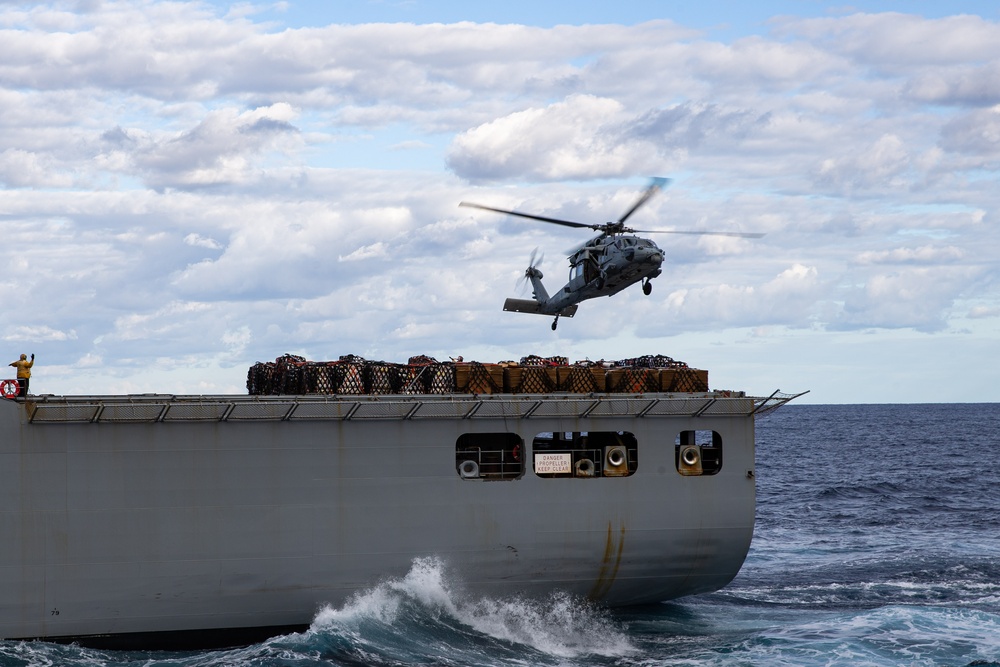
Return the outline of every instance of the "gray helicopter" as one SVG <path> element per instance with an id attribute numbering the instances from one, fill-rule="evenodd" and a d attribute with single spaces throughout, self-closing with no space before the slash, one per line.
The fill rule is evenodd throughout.
<path id="1" fill-rule="evenodd" d="M 556 316 L 551 326 L 555 331 L 560 316 L 573 317 L 581 301 L 602 296 L 611 296 L 640 281 L 644 294 L 649 295 L 652 290 L 651 280 L 660 275 L 664 253 L 653 241 L 634 235 L 650 233 L 727 236 L 745 238 L 761 238 L 763 233 L 657 230 L 637 230 L 624 226 L 625 221 L 658 192 L 669 183 L 670 179 L 654 177 L 650 185 L 638 199 L 617 221 L 603 224 L 589 224 L 564 220 L 466 202 L 461 202 L 458 206 L 471 207 L 576 228 L 588 228 L 601 233 L 573 251 L 569 256 L 570 270 L 569 282 L 551 297 L 541 281 L 543 274 L 537 267 L 534 251 L 524 275 L 532 284 L 534 299 L 506 299 L 503 310 L 508 311 Z"/>

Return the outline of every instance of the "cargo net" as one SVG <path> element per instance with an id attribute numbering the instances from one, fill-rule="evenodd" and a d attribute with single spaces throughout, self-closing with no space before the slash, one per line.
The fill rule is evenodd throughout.
<path id="1" fill-rule="evenodd" d="M 432 369 L 432 372 L 427 379 L 427 393 L 432 394 L 444 394 L 456 392 L 455 369 L 447 364 L 441 364 Z"/>
<path id="2" fill-rule="evenodd" d="M 477 362 L 470 362 L 467 369 L 463 368 L 455 369 L 464 371 L 456 376 L 456 384 L 458 389 L 465 393 L 482 394 L 503 393 L 502 371 L 499 377 L 500 382 L 497 382 L 497 374 L 490 371 L 484 364 Z"/>
<path id="3" fill-rule="evenodd" d="M 605 391 L 605 373 L 603 369 L 597 366 L 585 365 L 575 365 L 560 370 L 558 377 L 558 390 L 573 393 L 591 393 Z"/>
<path id="4" fill-rule="evenodd" d="M 792 400 L 801 396 L 809 391 L 793 394 L 783 393 L 779 391 L 775 391 L 767 398 L 756 399 L 754 410 L 752 414 L 756 417 L 761 417 L 769 415 L 779 408 Z"/>
<path id="5" fill-rule="evenodd" d="M 556 392 L 581 393 L 610 392 L 625 393 L 670 392 L 708 392 L 708 371 L 690 368 L 687 364 L 662 355 L 651 355 L 615 361 L 579 361 L 570 365 L 567 358 L 559 356 L 544 357 L 533 355 L 522 357 L 519 362 L 507 361 L 496 363 L 464 362 L 461 357 L 443 362 L 425 355 L 411 357 L 406 364 L 370 360 L 354 355 L 343 355 L 336 361 L 309 361 L 298 355 L 286 354 L 271 362 L 256 362 L 248 371 L 247 388 L 250 395 L 320 395 L 441 394 L 551 393 Z"/>
<path id="6" fill-rule="evenodd" d="M 614 362 L 615 366 L 623 367 L 646 368 L 689 368 L 685 362 L 676 361 L 670 357 L 662 355 L 647 355 L 643 356 Z"/>
<path id="7" fill-rule="evenodd" d="M 673 392 L 704 392 L 708 391 L 707 372 L 685 367 L 677 369 L 673 375 L 671 385 L 665 390 Z"/>
<path id="8" fill-rule="evenodd" d="M 250 395 L 305 394 L 399 394 L 403 385 L 403 375 L 399 365 L 382 362 L 370 362 L 353 355 L 348 355 L 335 362 L 311 362 L 295 355 L 285 355 L 272 362 L 258 362 L 251 367 L 248 373 L 247 388 Z"/>
<path id="9" fill-rule="evenodd" d="M 661 390 L 660 376 L 659 369 L 646 367 L 624 367 L 609 371 L 607 375 L 607 388 L 609 392 L 624 393 L 635 393 L 656 392 Z"/>
<path id="10" fill-rule="evenodd" d="M 548 357 L 542 357 L 535 355 L 530 355 L 521 358 L 520 363 L 521 366 L 555 367 L 568 365 L 569 362 L 567 357 L 558 356 Z"/>
<path id="11" fill-rule="evenodd" d="M 541 366 L 522 366 L 506 368 L 504 374 L 505 386 L 510 393 L 550 393 L 555 390 L 556 382 L 553 378 L 557 377 L 555 368 L 549 368 Z"/>

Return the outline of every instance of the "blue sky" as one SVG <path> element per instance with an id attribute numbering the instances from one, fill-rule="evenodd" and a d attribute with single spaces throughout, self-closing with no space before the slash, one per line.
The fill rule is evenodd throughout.
<path id="1" fill-rule="evenodd" d="M 888 2 L 639 3 L 269 2 L 5 2 L 0 4 L 0 219 L 4 226 L 0 307 L 9 322 L 0 337 L 11 361 L 22 352 L 38 355 L 33 389 L 39 392 L 243 393 L 247 367 L 290 351 L 319 361 L 349 354 L 400 362 L 416 354 L 495 361 L 535 354 L 599 360 L 662 353 L 709 370 L 711 386 L 760 393 L 809 390 L 811 403 L 1000 401 L 1000 384 L 989 362 L 1000 347 L 1000 237 L 996 234 L 1000 156 L 1000 12 L 994 3 Z M 548 319 L 501 312 L 535 247 L 546 254 L 542 269 L 551 292 L 567 279 L 565 251 L 583 240 L 576 232 L 457 207 L 464 200 L 593 223 L 616 219 L 653 176 L 670 176 L 674 182 L 632 220 L 643 228 L 760 231 L 763 240 L 668 237 L 664 269 L 648 298 L 637 289 L 585 304 L 553 334 Z"/>
<path id="2" fill-rule="evenodd" d="M 517 23 L 543 27 L 565 24 L 619 24 L 630 25 L 658 19 L 668 19 L 719 37 L 730 38 L 765 32 L 767 22 L 775 16 L 822 17 L 843 15 L 859 12 L 903 12 L 934 18 L 963 13 L 969 13 L 996 19 L 1000 10 L 993 2 L 945 2 L 930 0 L 891 0 L 837 3 L 818 0 L 797 0 L 746 2 L 735 0 L 724 2 L 641 1 L 620 3 L 594 1 L 566 2 L 540 2 L 528 0 L 509 0 L 505 2 L 473 3 L 450 0 L 312 0 L 274 3 L 273 8 L 259 14 L 290 27 L 304 27 L 335 23 L 353 24 L 375 22 L 451 23 L 465 21 L 484 23 Z M 234 3 L 214 2 L 220 8 L 229 8 Z"/>

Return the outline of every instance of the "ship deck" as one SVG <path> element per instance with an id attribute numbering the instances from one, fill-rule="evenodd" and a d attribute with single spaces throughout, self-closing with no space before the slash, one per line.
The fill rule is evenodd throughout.
<path id="1" fill-rule="evenodd" d="M 774 410 L 802 394 L 784 394 L 777 391 L 766 397 L 747 396 L 742 392 L 714 391 L 705 393 L 583 394 L 562 393 L 518 395 L 514 394 L 378 395 L 181 395 L 159 394 L 69 396 L 44 395 L 13 399 L 25 405 L 29 423 L 82 423 L 221 422 L 328 420 L 346 421 L 387 420 L 536 418 L 633 417 L 644 418 L 718 416 L 746 417 L 760 415 Z"/>

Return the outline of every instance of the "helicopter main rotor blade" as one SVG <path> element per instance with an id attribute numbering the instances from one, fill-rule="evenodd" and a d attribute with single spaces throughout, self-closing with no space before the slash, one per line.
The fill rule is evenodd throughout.
<path id="1" fill-rule="evenodd" d="M 653 233 L 674 234 L 697 235 L 705 235 L 724 236 L 742 238 L 763 238 L 767 233 L 720 232 L 716 231 L 699 231 L 677 230 L 632 230 L 633 233 Z"/>
<path id="2" fill-rule="evenodd" d="M 670 179 L 657 177 L 652 179 L 650 186 L 646 190 L 626 213 L 619 218 L 617 222 L 621 224 L 624 222 L 653 196 L 669 184 Z"/>
<path id="3" fill-rule="evenodd" d="M 526 213 L 510 210 L 501 209 L 463 201 L 458 205 L 461 207 L 471 207 L 489 211 L 521 217 L 576 228 L 583 228 L 598 229 L 600 225 L 590 225 L 583 223 L 568 221 Z"/>

